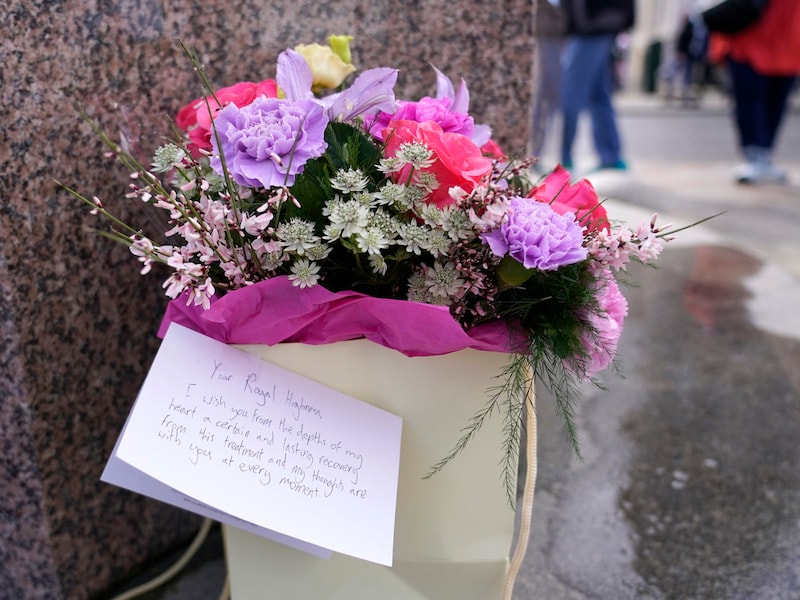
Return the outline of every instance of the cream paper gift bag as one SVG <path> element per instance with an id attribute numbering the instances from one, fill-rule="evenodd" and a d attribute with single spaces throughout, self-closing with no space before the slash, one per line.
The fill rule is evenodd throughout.
<path id="1" fill-rule="evenodd" d="M 514 513 L 508 501 L 501 477 L 503 435 L 500 414 L 494 414 L 457 457 L 432 478 L 424 479 L 430 468 L 451 450 L 469 419 L 490 400 L 486 390 L 502 382 L 496 378 L 510 358 L 507 354 L 468 349 L 440 356 L 410 357 L 365 339 L 323 345 L 291 344 L 238 346 L 268 361 L 402 417 L 403 425 L 393 563 L 391 568 L 336 553 L 328 559 L 316 557 L 229 526 L 224 526 L 225 547 L 232 600 L 300 599 L 353 600 L 490 600 L 502 598 L 514 525 Z"/>

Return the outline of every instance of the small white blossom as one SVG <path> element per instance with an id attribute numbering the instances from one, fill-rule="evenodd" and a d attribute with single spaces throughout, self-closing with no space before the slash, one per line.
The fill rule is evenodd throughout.
<path id="1" fill-rule="evenodd" d="M 375 254 L 370 254 L 368 258 L 371 266 L 372 271 L 377 274 L 382 276 L 386 274 L 388 266 L 384 257 L 379 253 Z"/>
<path id="2" fill-rule="evenodd" d="M 441 226 L 446 221 L 445 210 L 435 205 L 426 203 L 420 206 L 419 215 L 425 223 L 431 226 Z"/>
<path id="3" fill-rule="evenodd" d="M 422 143 L 415 142 L 401 144 L 395 153 L 397 159 L 401 166 L 410 165 L 416 170 L 428 168 L 432 165 L 435 159 L 432 150 Z"/>
<path id="4" fill-rule="evenodd" d="M 420 188 L 426 196 L 440 187 L 439 181 L 435 174 L 429 171 L 421 171 L 415 173 L 414 182 L 416 187 Z"/>
<path id="5" fill-rule="evenodd" d="M 359 191 L 361 192 L 356 192 L 351 195 L 352 199 L 362 204 L 369 206 L 373 206 L 378 195 L 379 194 L 367 191 Z"/>
<path id="6" fill-rule="evenodd" d="M 340 227 L 333 225 L 329 223 L 324 227 L 323 232 L 323 239 L 332 242 L 339 240 L 342 236 L 342 231 Z"/>
<path id="7" fill-rule="evenodd" d="M 453 200 L 456 205 L 460 205 L 467 198 L 468 194 L 464 189 L 458 186 L 451 186 L 448 190 L 449 197 Z"/>
<path id="8" fill-rule="evenodd" d="M 195 305 L 201 305 L 206 310 L 210 308 L 210 298 L 216 293 L 212 281 L 209 276 L 203 283 L 194 285 L 188 287 L 189 291 L 187 299 L 187 306 L 191 304 Z"/>
<path id="9" fill-rule="evenodd" d="M 405 246 L 406 250 L 415 254 L 419 255 L 426 244 L 428 229 L 415 223 L 409 223 L 400 227 L 398 232 L 400 240 L 399 241 L 400 245 Z"/>
<path id="10" fill-rule="evenodd" d="M 474 238 L 476 234 L 476 230 L 471 222 L 468 214 L 462 211 L 456 210 L 448 210 L 446 214 L 446 219 L 442 226 L 443 229 L 453 241 L 464 240 Z"/>
<path id="11" fill-rule="evenodd" d="M 407 298 L 409 301 L 420 302 L 428 302 L 429 295 L 424 273 L 420 271 L 416 271 L 409 276 Z"/>
<path id="12" fill-rule="evenodd" d="M 158 148 L 155 153 L 152 163 L 152 170 L 156 173 L 163 173 L 181 165 L 186 156 L 185 151 L 181 148 L 174 144 L 167 144 Z"/>
<path id="13" fill-rule="evenodd" d="M 464 286 L 464 281 L 459 275 L 452 260 L 444 264 L 436 260 L 432 268 L 428 268 L 425 273 L 425 283 L 431 295 L 442 304 L 449 304 L 450 299 L 458 297 L 463 294 Z"/>
<path id="14" fill-rule="evenodd" d="M 366 189 L 368 182 L 367 178 L 360 169 L 349 169 L 347 170 L 339 170 L 336 174 L 330 181 L 332 187 L 338 191 L 345 193 L 349 193 L 360 192 Z"/>
<path id="15" fill-rule="evenodd" d="M 384 173 L 393 173 L 401 170 L 402 166 L 397 158 L 393 157 L 388 157 L 381 159 L 377 166 L 377 170 Z"/>
<path id="16" fill-rule="evenodd" d="M 389 241 L 383 233 L 381 229 L 377 227 L 368 227 L 361 231 L 357 237 L 356 242 L 360 250 L 371 255 L 380 253 L 381 250 L 389 247 Z"/>
<path id="17" fill-rule="evenodd" d="M 221 267 L 228 281 L 236 285 L 240 284 L 244 279 L 244 274 L 242 271 L 240 264 L 232 261 L 228 261 L 220 264 Z"/>
<path id="18" fill-rule="evenodd" d="M 432 229 L 427 232 L 426 237 L 422 245 L 423 248 L 429 252 L 435 257 L 446 255 L 450 249 L 451 241 L 444 231 L 440 229 Z"/>
<path id="19" fill-rule="evenodd" d="M 331 246 L 320 241 L 320 242 L 312 246 L 307 249 L 306 254 L 309 260 L 316 261 L 322 260 L 328 257 L 332 250 Z"/>
<path id="20" fill-rule="evenodd" d="M 670 241 L 660 238 L 659 234 L 664 228 L 657 228 L 656 223 L 657 215 L 653 215 L 649 223 L 645 222 L 640 223 L 636 231 L 635 237 L 637 241 L 635 251 L 637 258 L 643 263 L 647 263 L 657 259 L 664 247 L 664 241 Z M 666 228 L 671 227 L 668 224 Z"/>
<path id="21" fill-rule="evenodd" d="M 308 249 L 319 242 L 319 237 L 314 234 L 314 223 L 295 217 L 288 222 L 280 225 L 276 231 L 276 235 L 285 251 L 302 256 Z"/>
<path id="22" fill-rule="evenodd" d="M 369 214 L 368 227 L 376 227 L 380 229 L 384 236 L 392 240 L 396 237 L 400 222 L 387 211 L 378 209 L 373 211 Z"/>
<path id="23" fill-rule="evenodd" d="M 389 182 L 384 185 L 376 195 L 374 203 L 380 205 L 385 205 L 394 206 L 402 208 L 408 208 L 411 206 L 407 201 L 407 189 L 405 185 Z"/>
<path id="24" fill-rule="evenodd" d="M 151 240 L 145 237 L 135 235 L 131 236 L 132 242 L 129 247 L 129 251 L 134 255 L 138 257 L 143 257 L 151 255 L 154 250 L 154 246 Z"/>
<path id="25" fill-rule="evenodd" d="M 267 242 L 259 238 L 252 243 L 252 248 L 255 253 L 260 266 L 267 271 L 273 271 L 290 258 L 283 250 L 278 241 L 271 241 Z"/>
<path id="26" fill-rule="evenodd" d="M 287 277 L 292 282 L 293 286 L 303 288 L 312 287 L 317 284 L 320 277 L 319 274 L 320 268 L 316 263 L 303 259 L 299 259 L 291 266 L 291 274 Z"/>
<path id="27" fill-rule="evenodd" d="M 354 235 L 362 233 L 368 223 L 369 215 L 369 207 L 356 201 L 350 200 L 346 201 L 337 200 L 326 203 L 325 209 L 330 222 L 326 229 L 331 229 L 326 235 L 326 239 L 336 239 L 336 237 L 350 238 Z M 338 236 L 334 237 L 328 237 L 331 233 L 338 232 Z"/>
<path id="28" fill-rule="evenodd" d="M 620 227 L 617 231 L 610 233 L 604 229 L 597 231 L 593 238 L 588 242 L 587 246 L 588 254 L 603 266 L 619 271 L 624 270 L 630 259 L 630 255 L 634 245 L 631 242 L 633 235 L 631 231 L 625 227 Z"/>
<path id="29" fill-rule="evenodd" d="M 429 193 L 429 191 L 419 186 L 414 185 L 406 186 L 406 204 L 412 207 L 421 202 L 422 202 Z"/>
<path id="30" fill-rule="evenodd" d="M 176 273 L 172 273 L 165 281 L 162 287 L 165 289 L 165 295 L 170 298 L 177 298 L 182 292 L 188 279 L 186 280 Z"/>
<path id="31" fill-rule="evenodd" d="M 202 265 L 186 260 L 181 252 L 175 252 L 167 259 L 167 265 L 174 269 L 178 273 L 193 278 L 199 278 L 205 273 L 205 269 Z"/>
<path id="32" fill-rule="evenodd" d="M 638 259 L 643 263 L 647 263 L 657 259 L 664 247 L 663 243 L 654 232 L 649 231 L 642 235 L 638 236 L 638 244 L 636 245 L 635 252 Z"/>

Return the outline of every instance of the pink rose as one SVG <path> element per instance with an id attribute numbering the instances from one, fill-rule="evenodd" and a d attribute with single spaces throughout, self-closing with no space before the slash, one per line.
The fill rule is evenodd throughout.
<path id="1" fill-rule="evenodd" d="M 491 159 L 495 159 L 499 161 L 507 161 L 508 157 L 503 151 L 499 144 L 492 139 L 490 139 L 481 146 L 481 150 L 484 155 L 485 156 Z"/>
<path id="2" fill-rule="evenodd" d="M 467 137 L 461 134 L 445 132 L 439 124 L 431 121 L 422 123 L 406 120 L 392 120 L 383 134 L 386 144 L 384 156 L 393 157 L 402 144 L 416 142 L 424 144 L 433 152 L 434 161 L 431 166 L 422 170 L 435 176 L 439 185 L 430 195 L 427 201 L 440 207 L 444 207 L 454 203 L 455 199 L 450 194 L 450 189 L 456 187 L 470 194 L 485 175 L 491 171 L 492 162 L 483 156 L 480 148 Z M 407 165 L 401 172 L 395 175 L 396 181 L 406 181 L 412 168 Z"/>
<path id="3" fill-rule="evenodd" d="M 220 110 L 231 103 L 240 108 L 251 104 L 258 96 L 265 96 L 271 98 L 277 98 L 277 83 L 273 80 L 265 80 L 258 83 L 248 82 L 240 82 L 228 87 L 221 88 L 215 92 L 216 100 L 213 95 L 205 98 L 196 98 L 179 110 L 176 119 L 176 123 L 179 128 L 187 132 L 190 140 L 189 148 L 193 155 L 198 156 L 198 149 L 207 150 L 212 149 L 211 138 L 211 114 L 215 115 Z"/>
<path id="4" fill-rule="evenodd" d="M 589 180 L 583 179 L 574 185 L 570 185 L 570 173 L 559 164 L 545 179 L 542 183 L 531 190 L 527 196 L 541 202 L 549 203 L 555 211 L 561 214 L 568 212 L 574 213 L 576 220 L 590 231 L 608 229 L 609 225 L 606 209 L 600 204 L 597 194 Z"/>

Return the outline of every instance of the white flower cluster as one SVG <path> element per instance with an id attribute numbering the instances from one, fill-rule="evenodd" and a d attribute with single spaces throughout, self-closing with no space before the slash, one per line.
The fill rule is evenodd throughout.
<path id="1" fill-rule="evenodd" d="M 410 272 L 408 298 L 447 306 L 464 295 L 469 288 L 452 259 L 454 248 L 461 242 L 474 240 L 484 228 L 472 221 L 460 202 L 443 209 L 422 200 L 438 185 L 434 178 L 415 177 L 413 182 L 397 183 L 388 178 L 374 185 L 360 169 L 341 169 L 329 178 L 333 195 L 322 205 L 323 226 L 306 217 L 300 202 L 284 187 L 259 192 L 233 184 L 238 198 L 232 199 L 225 182 L 205 166 L 172 144 L 157 150 L 152 169 L 155 173 L 174 172 L 171 190 L 160 186 L 156 177 L 148 172 L 136 174 L 139 185 L 133 185 L 131 195 L 168 212 L 171 226 L 166 235 L 174 243 L 160 246 L 137 232 L 129 235 L 130 250 L 143 264 L 142 272 L 149 271 L 154 261 L 167 264 L 173 271 L 164 284 L 168 297 L 175 298 L 188 291 L 188 302 L 208 307 L 216 288 L 235 289 L 284 273 L 300 289 L 318 284 L 325 273 L 324 264 L 338 246 L 353 254 L 366 273 L 382 278 L 394 264 L 425 253 L 431 260 Z M 383 173 L 396 173 L 410 165 L 415 171 L 430 165 L 432 153 L 422 144 L 401 145 L 395 156 L 382 162 Z M 300 209 L 299 216 L 285 217 L 292 205 Z"/>

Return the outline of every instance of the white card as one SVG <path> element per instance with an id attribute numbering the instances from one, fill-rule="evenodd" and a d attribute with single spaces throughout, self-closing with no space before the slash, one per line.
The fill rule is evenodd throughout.
<path id="1" fill-rule="evenodd" d="M 317 554 L 325 549 L 390 566 L 392 555 L 402 420 L 397 416 L 181 326 L 172 323 L 162 343 L 103 476 L 103 480 L 185 508 Z"/>

